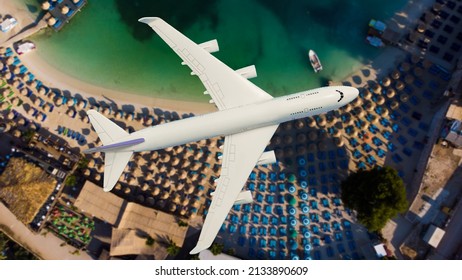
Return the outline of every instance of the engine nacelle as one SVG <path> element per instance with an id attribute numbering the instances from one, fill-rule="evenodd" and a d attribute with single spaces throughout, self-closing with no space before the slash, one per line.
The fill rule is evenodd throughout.
<path id="1" fill-rule="evenodd" d="M 274 151 L 269 151 L 262 153 L 262 154 L 260 158 L 257 163 L 257 165 L 272 164 L 277 162 L 277 160 Z"/>
<path id="2" fill-rule="evenodd" d="M 237 70 L 235 71 L 242 76 L 247 79 L 249 79 L 257 77 L 257 74 L 255 65 L 250 65 L 252 66 L 248 66 Z"/>
<path id="3" fill-rule="evenodd" d="M 205 50 L 210 53 L 218 52 L 219 51 L 219 47 L 218 43 L 216 39 L 199 44 L 200 48 L 201 47 Z"/>
<path id="4" fill-rule="evenodd" d="M 252 203 L 253 201 L 252 195 L 250 191 L 242 191 L 238 196 L 234 203 L 234 205 L 238 205 Z"/>

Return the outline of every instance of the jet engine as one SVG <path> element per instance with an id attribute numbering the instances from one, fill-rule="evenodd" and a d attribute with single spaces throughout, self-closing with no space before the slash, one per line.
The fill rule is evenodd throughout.
<path id="1" fill-rule="evenodd" d="M 200 48 L 201 47 L 205 50 L 210 53 L 218 52 L 219 51 L 219 47 L 218 43 L 216 39 L 199 44 Z"/>
<path id="2" fill-rule="evenodd" d="M 257 165 L 272 164 L 277 162 L 277 160 L 274 151 L 269 151 L 262 153 L 262 154 L 257 163 Z"/>
<path id="3" fill-rule="evenodd" d="M 248 66 L 237 70 L 235 71 L 242 76 L 247 79 L 249 79 L 257 77 L 257 74 L 255 65 L 250 65 L 252 66 Z"/>
<path id="4" fill-rule="evenodd" d="M 252 195 L 250 191 L 242 191 L 238 196 L 234 203 L 234 205 L 238 205 L 252 203 L 253 201 Z"/>

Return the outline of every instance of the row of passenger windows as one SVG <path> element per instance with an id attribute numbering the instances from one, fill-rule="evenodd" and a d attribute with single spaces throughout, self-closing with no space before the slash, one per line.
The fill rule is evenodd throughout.
<path id="1" fill-rule="evenodd" d="M 300 98 L 300 95 L 298 95 L 296 96 L 290 97 L 285 100 L 287 101 Z"/>
<path id="2" fill-rule="evenodd" d="M 321 109 L 324 107 L 319 107 L 315 108 L 312 108 L 308 111 L 312 111 Z"/>
<path id="3" fill-rule="evenodd" d="M 298 96 L 289 97 L 285 100 L 287 101 L 300 98 L 302 96 L 300 95 L 296 95 Z M 308 93 L 303 94 L 306 96 L 308 96 L 317 94 L 320 92 L 312 92 Z"/>
<path id="4" fill-rule="evenodd" d="M 295 115 L 300 114 L 306 112 L 304 111 L 298 111 L 300 112 L 296 112 L 289 114 L 291 115 Z M 312 111 L 321 109 L 324 107 L 320 106 L 322 107 L 318 107 L 309 109 L 309 111 Z"/>

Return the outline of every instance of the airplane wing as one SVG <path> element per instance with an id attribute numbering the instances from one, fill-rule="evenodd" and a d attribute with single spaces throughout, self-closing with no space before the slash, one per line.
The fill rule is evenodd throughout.
<path id="1" fill-rule="evenodd" d="M 257 162 L 278 126 L 274 125 L 228 136 L 225 138 L 223 154 L 221 175 L 205 220 L 197 245 L 190 253 L 195 254 L 211 246 L 220 228 L 243 187 L 251 171 L 255 166 Z"/>
<path id="2" fill-rule="evenodd" d="M 191 69 L 193 74 L 197 75 L 204 85 L 207 91 L 211 96 L 218 109 L 221 110 L 266 100 L 272 99 L 271 96 L 223 63 L 208 52 L 202 47 L 192 41 L 160 18 L 152 17 L 144 17 L 138 21 L 148 24 L 182 59 Z"/>

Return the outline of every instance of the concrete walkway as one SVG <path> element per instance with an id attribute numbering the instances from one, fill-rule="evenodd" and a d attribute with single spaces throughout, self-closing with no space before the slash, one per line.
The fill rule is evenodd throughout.
<path id="1" fill-rule="evenodd" d="M 0 229 L 17 242 L 40 258 L 50 260 L 89 260 L 93 258 L 85 252 L 80 251 L 80 254 L 72 254 L 76 249 L 70 245 L 60 246 L 64 241 L 55 236 L 50 232 L 44 235 L 34 233 L 18 220 L 16 218 L 3 203 L 0 203 Z"/>

